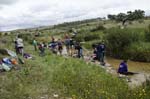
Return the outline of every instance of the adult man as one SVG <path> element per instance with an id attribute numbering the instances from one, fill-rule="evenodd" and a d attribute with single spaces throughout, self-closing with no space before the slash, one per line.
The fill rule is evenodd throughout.
<path id="1" fill-rule="evenodd" d="M 19 37 L 21 37 L 19 34 L 18 37 L 17 37 L 15 42 L 16 44 L 16 48 L 18 53 L 22 55 L 23 55 L 24 52 L 23 49 L 24 48 L 23 39 Z"/>
<path id="2" fill-rule="evenodd" d="M 104 63 L 105 51 L 105 45 L 103 41 L 100 45 L 101 52 L 100 55 L 100 62 L 102 62 L 102 64 L 106 64 Z"/>
<path id="3" fill-rule="evenodd" d="M 36 52 L 37 50 L 37 42 L 34 38 L 33 43 L 33 45 Z"/>

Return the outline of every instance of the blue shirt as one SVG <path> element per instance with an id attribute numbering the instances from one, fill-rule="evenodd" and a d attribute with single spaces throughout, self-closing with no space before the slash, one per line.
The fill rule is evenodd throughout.
<path id="1" fill-rule="evenodd" d="M 121 73 L 128 72 L 128 68 L 126 63 L 125 62 L 121 62 L 119 66 L 118 73 Z"/>

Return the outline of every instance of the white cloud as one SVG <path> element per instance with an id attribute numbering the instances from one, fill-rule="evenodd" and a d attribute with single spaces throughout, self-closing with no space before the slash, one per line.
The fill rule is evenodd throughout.
<path id="1" fill-rule="evenodd" d="M 19 0 L 1 0 L 0 3 L 0 5 L 4 5 L 14 3 L 18 1 Z"/>
<path id="2" fill-rule="evenodd" d="M 1 0 L 0 5 L 2 5 L 0 11 L 0 30 L 4 30 L 20 28 L 36 26 L 45 25 L 47 25 L 59 23 L 67 21 L 71 21 L 84 19 L 91 18 L 99 17 L 103 17 L 110 13 L 112 14 L 114 13 L 115 14 L 121 12 L 125 12 L 129 10 L 133 10 L 138 9 L 147 10 L 147 12 L 150 8 L 150 6 L 147 4 L 150 4 L 150 1 L 148 0 L 101 0 L 5 0 L 8 2 L 4 2 L 4 0 L 3 1 L 3 3 Z"/>

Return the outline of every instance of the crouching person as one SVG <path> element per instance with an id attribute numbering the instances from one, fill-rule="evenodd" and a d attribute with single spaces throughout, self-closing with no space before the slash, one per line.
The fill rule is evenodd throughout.
<path id="1" fill-rule="evenodd" d="M 127 61 L 125 60 L 121 62 L 118 69 L 118 73 L 121 74 L 127 75 L 128 71 Z"/>
<path id="2" fill-rule="evenodd" d="M 128 70 L 127 60 L 123 60 L 120 64 L 118 69 L 118 73 L 124 75 L 132 75 L 136 73 L 130 72 Z"/>

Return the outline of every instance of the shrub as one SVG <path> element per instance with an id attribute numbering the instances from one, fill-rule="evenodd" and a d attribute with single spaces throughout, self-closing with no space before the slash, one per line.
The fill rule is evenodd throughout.
<path id="1" fill-rule="evenodd" d="M 80 41 L 80 42 L 84 41 L 88 41 L 99 40 L 103 38 L 104 34 L 104 33 L 100 31 L 94 32 L 90 32 L 87 30 L 83 30 L 85 31 L 80 31 L 75 38 L 77 40 L 75 41 Z"/>
<path id="2" fill-rule="evenodd" d="M 129 57 L 125 52 L 126 49 L 125 48 L 129 46 L 131 44 L 135 42 L 143 41 L 144 40 L 144 36 L 143 34 L 145 33 L 141 32 L 137 32 L 137 30 L 133 29 L 122 29 L 116 28 L 112 28 L 110 29 L 106 31 L 105 30 L 106 34 L 105 38 L 107 42 L 108 50 L 109 53 L 108 54 L 113 56 L 117 58 L 129 58 Z"/>
<path id="3" fill-rule="evenodd" d="M 78 34 L 75 38 L 76 41 L 79 42 L 83 42 L 84 40 L 84 35 L 82 34 Z"/>
<path id="4" fill-rule="evenodd" d="M 127 54 L 129 55 L 131 59 L 135 61 L 150 62 L 150 43 L 140 42 L 138 43 L 132 43 L 129 47 L 128 45 L 126 52 L 127 50 Z"/>
<path id="5" fill-rule="evenodd" d="M 87 49 L 92 49 L 92 47 L 90 43 L 86 43 L 82 45 Z"/>
<path id="6" fill-rule="evenodd" d="M 3 34 L 6 36 L 9 34 L 7 32 Z"/>
<path id="7" fill-rule="evenodd" d="M 101 40 L 97 40 L 84 43 L 83 45 L 85 48 L 90 50 L 93 49 L 93 46 L 98 44 L 98 43 L 102 42 L 102 38 Z"/>
<path id="8" fill-rule="evenodd" d="M 138 20 L 138 21 L 140 24 L 145 22 L 143 21 L 145 20 L 140 19 L 142 20 Z"/>
<path id="9" fill-rule="evenodd" d="M 98 25 L 97 27 L 90 30 L 92 32 L 103 30 L 105 30 L 105 27 L 102 25 Z"/>
<path id="10" fill-rule="evenodd" d="M 75 40 L 78 42 L 83 42 L 84 40 L 85 35 L 87 35 L 87 30 L 81 29 L 81 30 L 77 32 L 79 33 L 75 36 Z"/>
<path id="11" fill-rule="evenodd" d="M 149 25 L 147 30 L 145 32 L 145 38 L 146 42 L 150 42 L 150 25 Z"/>
<path id="12" fill-rule="evenodd" d="M 133 24 L 130 20 L 129 23 L 131 26 Z"/>
<path id="13" fill-rule="evenodd" d="M 98 39 L 100 39 L 100 38 L 99 34 L 88 34 L 90 35 L 86 35 L 84 38 L 85 41 L 90 41 Z"/>
<path id="14" fill-rule="evenodd" d="M 26 33 L 28 34 L 19 34 L 20 36 L 23 40 L 29 42 L 27 43 L 32 43 L 33 37 L 30 33 Z"/>
<path id="15" fill-rule="evenodd" d="M 145 38 L 146 42 L 150 42 L 150 31 L 146 31 L 145 34 Z"/>

